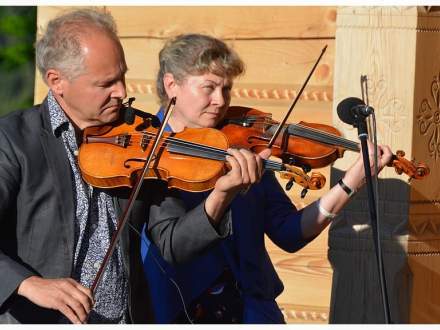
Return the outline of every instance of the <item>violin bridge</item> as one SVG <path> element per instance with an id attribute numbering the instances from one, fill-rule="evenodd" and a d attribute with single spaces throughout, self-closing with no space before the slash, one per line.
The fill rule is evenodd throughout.
<path id="1" fill-rule="evenodd" d="M 147 134 L 143 134 L 140 144 L 141 149 L 144 151 L 146 150 L 150 140 L 150 138 Z"/>
<path id="2" fill-rule="evenodd" d="M 116 144 L 121 146 L 125 148 L 130 144 L 130 141 L 131 135 L 130 135 L 126 133 L 125 134 L 119 135 L 116 138 Z"/>

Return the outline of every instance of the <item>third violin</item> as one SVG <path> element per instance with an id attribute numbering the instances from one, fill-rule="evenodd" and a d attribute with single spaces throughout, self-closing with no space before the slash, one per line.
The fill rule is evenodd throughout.
<path id="1" fill-rule="evenodd" d="M 329 125 L 314 123 L 301 122 L 297 124 L 286 124 L 277 138 L 272 148 L 272 155 L 283 160 L 283 163 L 291 164 L 302 167 L 307 173 L 310 169 L 326 167 L 339 158 L 343 157 L 345 150 L 360 152 L 359 144 L 350 140 L 343 138 L 337 129 Z M 231 106 L 219 128 L 226 134 L 231 145 L 237 145 L 244 146 L 256 152 L 266 148 L 279 123 L 273 119 L 271 114 L 247 107 Z M 413 179 L 421 179 L 428 175 L 430 171 L 428 166 L 423 163 L 404 159 L 405 151 L 397 150 L 388 166 L 393 166 L 398 174 L 404 173 Z"/>

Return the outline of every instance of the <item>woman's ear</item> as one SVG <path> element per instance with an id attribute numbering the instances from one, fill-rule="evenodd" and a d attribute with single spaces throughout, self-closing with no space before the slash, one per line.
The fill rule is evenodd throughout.
<path id="1" fill-rule="evenodd" d="M 45 76 L 48 87 L 57 95 L 62 96 L 64 91 L 64 82 L 63 84 L 64 79 L 58 70 L 54 69 L 50 69 L 46 72 Z"/>
<path id="2" fill-rule="evenodd" d="M 178 86 L 177 82 L 175 79 L 173 74 L 169 73 L 165 73 L 163 78 L 163 82 L 165 90 L 169 99 L 173 98 L 173 97 L 177 96 L 177 90 L 176 90 Z"/>

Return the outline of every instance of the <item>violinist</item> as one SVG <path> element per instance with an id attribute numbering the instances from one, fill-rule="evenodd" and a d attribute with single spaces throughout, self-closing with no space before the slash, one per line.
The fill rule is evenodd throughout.
<path id="1" fill-rule="evenodd" d="M 260 182 L 237 194 L 230 204 L 232 219 L 232 235 L 209 249 L 185 265 L 173 266 L 174 256 L 167 251 L 167 246 L 158 243 L 154 225 L 147 228 L 142 241 L 142 255 L 146 277 L 155 286 L 150 290 L 156 321 L 160 323 L 284 323 L 284 319 L 275 299 L 283 290 L 283 285 L 274 269 L 264 243 L 265 233 L 278 246 L 288 252 L 294 252 L 302 248 L 322 231 L 349 200 L 352 193 L 362 188 L 364 178 L 362 157 L 352 164 L 343 177 L 341 183 L 334 186 L 318 200 L 301 210 L 297 210 L 279 184 L 273 173 L 265 172 Z M 221 40 L 206 35 L 186 34 L 170 39 L 161 50 L 159 56 L 159 71 L 157 77 L 157 90 L 162 106 L 158 113 L 159 118 L 163 118 L 163 108 L 173 96 L 177 98 L 175 108 L 168 122 L 168 131 L 179 132 L 186 128 L 216 127 L 225 115 L 231 100 L 231 91 L 234 79 L 244 72 L 244 65 L 238 55 Z M 150 222 L 177 227 L 178 223 L 168 215 L 176 208 L 190 210 L 206 202 L 206 194 L 177 191 L 174 199 L 168 199 L 150 208 Z M 391 152 L 388 146 L 380 146 L 378 152 L 379 171 L 390 161 Z M 369 154 L 373 159 L 373 152 L 371 144 Z M 188 238 L 195 234 L 188 232 Z"/>
<path id="2" fill-rule="evenodd" d="M 94 188 L 83 181 L 78 165 L 77 156 L 83 130 L 88 127 L 107 124 L 117 120 L 120 115 L 122 101 L 126 96 L 125 75 L 127 68 L 122 47 L 117 35 L 114 21 L 110 14 L 96 10 L 80 9 L 65 13 L 49 22 L 46 30 L 36 44 L 36 62 L 49 91 L 43 103 L 27 110 L 14 112 L 0 120 L 0 221 L 2 228 L 0 235 L 0 323 L 91 323 L 144 323 L 152 320 L 152 313 L 147 311 L 149 304 L 146 283 L 142 275 L 139 237 L 127 226 L 104 272 L 101 283 L 92 294 L 90 287 L 105 254 L 119 214 L 125 202 L 126 194 Z M 186 258 L 229 234 L 230 223 L 229 216 L 217 217 L 218 224 L 210 221 L 202 208 L 185 219 L 183 214 L 177 214 L 180 226 L 162 230 L 169 235 L 156 239 L 179 249 L 179 257 Z M 136 200 L 130 221 L 132 226 L 140 230 L 148 218 L 148 196 L 161 195 L 159 181 L 149 181 L 145 188 L 145 200 Z M 230 179 L 234 173 L 246 173 L 248 165 L 255 169 L 247 171 L 253 180 L 258 180 L 261 160 L 252 155 L 251 161 L 231 162 L 233 169 L 223 181 L 225 191 L 237 187 L 242 188 L 242 183 Z M 186 233 L 192 230 L 199 230 L 199 244 L 192 244 Z M 183 239 L 190 243 L 185 249 L 180 246 Z M 247 167 L 242 172 L 240 166 Z"/>

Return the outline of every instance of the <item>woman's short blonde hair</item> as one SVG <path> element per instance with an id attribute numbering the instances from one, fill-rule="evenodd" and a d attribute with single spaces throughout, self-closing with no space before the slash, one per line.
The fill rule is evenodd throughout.
<path id="1" fill-rule="evenodd" d="M 216 38 L 206 35 L 198 34 L 183 34 L 169 40 L 167 42 L 160 52 L 159 57 L 160 68 L 157 76 L 156 85 L 159 98 L 162 105 L 166 105 L 169 100 L 164 87 L 163 78 L 166 73 L 171 73 L 178 82 L 182 82 L 187 75 L 199 75 L 207 73 L 212 73 L 222 77 L 233 79 L 244 72 L 244 64 L 235 51 L 229 47 L 222 41 Z"/>

